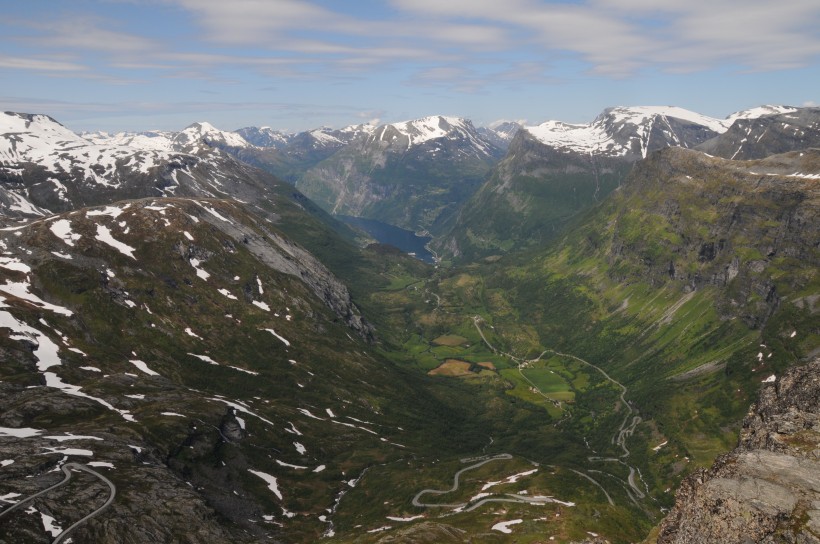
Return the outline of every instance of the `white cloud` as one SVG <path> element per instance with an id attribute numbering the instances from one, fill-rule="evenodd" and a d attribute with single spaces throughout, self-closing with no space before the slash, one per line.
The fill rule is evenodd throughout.
<path id="1" fill-rule="evenodd" d="M 521 86 L 550 83 L 559 76 L 558 67 L 581 61 L 591 74 L 611 78 L 625 78 L 647 70 L 684 73 L 727 67 L 736 71 L 774 71 L 806 66 L 820 59 L 820 4 L 814 0 L 727 0 L 579 0 L 573 2 L 529 0 L 388 0 L 375 15 L 356 3 L 303 0 L 154 0 L 150 7 L 153 18 L 173 14 L 181 23 L 178 33 L 164 33 L 107 17 L 104 9 L 98 15 L 44 16 L 34 21 L 4 21 L 7 29 L 19 24 L 27 30 L 6 40 L 29 48 L 23 55 L 16 49 L 0 49 L 0 69 L 39 71 L 62 77 L 74 75 L 114 83 L 127 83 L 156 71 L 166 78 L 227 82 L 232 76 L 240 80 L 248 73 L 278 79 L 333 79 L 347 82 L 382 69 L 415 74 L 407 77 L 411 83 L 473 93 L 493 85 Z M 145 5 L 134 0 L 134 10 Z M 193 21 L 193 28 L 182 25 Z"/>
<path id="2" fill-rule="evenodd" d="M 85 70 L 85 66 L 73 62 L 69 62 L 55 59 L 44 59 L 28 57 L 10 57 L 0 56 L 0 68 L 17 69 L 52 72 L 73 72 Z"/>
<path id="3" fill-rule="evenodd" d="M 81 16 L 68 17 L 49 21 L 38 21 L 30 26 L 42 32 L 36 39 L 36 44 L 40 46 L 49 45 L 70 50 L 81 49 L 95 51 L 103 51 L 111 54 L 118 53 L 142 53 L 159 49 L 159 45 L 154 41 L 144 37 L 120 31 L 113 30 L 109 27 L 114 26 L 111 21 L 106 21 L 97 17 Z"/>
<path id="4" fill-rule="evenodd" d="M 420 17 L 441 18 L 450 21 L 472 20 L 519 29 L 507 35 L 518 37 L 519 45 L 527 41 L 539 45 L 547 55 L 563 52 L 577 55 L 591 65 L 593 72 L 611 75 L 628 75 L 647 65 L 678 71 L 699 70 L 723 64 L 738 64 L 758 70 L 775 70 L 805 65 L 820 56 L 820 35 L 816 30 L 820 21 L 820 5 L 814 0 L 785 0 L 774 5 L 768 0 L 624 0 L 591 0 L 571 4 L 517 0 L 498 2 L 490 0 L 392 0 L 392 4 L 402 10 Z"/>

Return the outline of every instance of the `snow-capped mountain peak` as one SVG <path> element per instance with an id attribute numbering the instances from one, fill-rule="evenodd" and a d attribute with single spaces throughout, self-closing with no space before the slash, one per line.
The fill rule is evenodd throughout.
<path id="1" fill-rule="evenodd" d="M 339 145 L 343 145 L 345 142 L 333 135 L 334 130 L 329 127 L 323 127 L 309 131 L 310 136 L 322 145 L 330 145 L 334 146 Z"/>
<path id="2" fill-rule="evenodd" d="M 71 131 L 47 115 L 34 115 L 6 112 L 0 116 L 0 167 L 9 174 L 20 174 L 20 164 L 31 164 L 41 167 L 55 175 L 79 173 L 85 181 L 105 186 L 116 186 L 118 164 L 129 164 L 130 168 L 144 173 L 169 156 L 168 149 L 142 148 L 125 145 L 116 137 L 107 137 L 101 133 L 87 139 Z M 55 186 L 59 187 L 61 182 L 54 180 Z"/>
<path id="3" fill-rule="evenodd" d="M 597 117 L 594 123 L 598 121 L 620 123 L 627 123 L 635 125 L 643 124 L 655 118 L 675 118 L 705 127 L 717 133 L 721 133 L 729 127 L 726 121 L 717 119 L 675 106 L 630 106 L 609 108 Z"/>
<path id="4" fill-rule="evenodd" d="M 368 123 L 364 124 L 350 125 L 336 131 L 344 136 L 341 137 L 349 141 L 360 136 L 372 134 L 377 128 L 377 126 Z"/>
<path id="5" fill-rule="evenodd" d="M 98 145 L 115 145 L 131 147 L 136 150 L 151 151 L 159 151 L 170 152 L 174 150 L 172 138 L 174 134 L 161 131 L 147 131 L 138 133 L 128 132 L 121 132 L 114 134 L 104 132 L 86 133 L 80 133 L 81 137 L 89 141 Z"/>
<path id="6" fill-rule="evenodd" d="M 523 125 L 523 122 L 513 121 L 499 121 L 491 124 L 488 128 L 495 132 L 500 137 L 509 140 L 512 138 Z"/>
<path id="7" fill-rule="evenodd" d="M 468 148 L 472 148 L 474 153 L 485 156 L 492 155 L 492 147 L 486 139 L 476 130 L 471 121 L 462 118 L 438 115 L 425 117 L 418 119 L 382 125 L 374 129 L 368 141 L 373 142 L 388 142 L 391 147 L 397 146 L 404 152 L 416 147 L 441 139 L 465 142 Z"/>
<path id="8" fill-rule="evenodd" d="M 728 128 L 727 122 L 674 106 L 633 106 L 606 108 L 591 124 L 570 124 L 557 121 L 549 121 L 533 127 L 525 127 L 527 131 L 544 144 L 563 152 L 576 152 L 584 154 L 596 154 L 614 157 L 645 157 L 649 151 L 672 145 L 691 147 L 723 132 Z"/>
<path id="9" fill-rule="evenodd" d="M 4 160 L 11 160 L 31 154 L 37 155 L 48 152 L 55 145 L 83 145 L 86 141 L 47 115 L 34 115 L 6 112 L 0 117 L 0 133 L 8 135 L 0 149 L 0 157 Z"/>
<path id="10" fill-rule="evenodd" d="M 410 139 L 410 146 L 418 145 L 430 140 L 443 137 L 455 131 L 474 132 L 471 122 L 461 118 L 442 116 L 429 116 L 423 118 L 391 124 L 389 125 Z"/>
<path id="11" fill-rule="evenodd" d="M 174 144 L 180 148 L 186 149 L 192 146 L 196 146 L 197 143 L 202 142 L 212 147 L 248 147 L 250 144 L 237 133 L 223 131 L 206 122 L 196 122 L 174 136 L 173 140 Z"/>
<path id="12" fill-rule="evenodd" d="M 249 143 L 258 147 L 265 147 L 279 149 L 289 144 L 295 135 L 275 130 L 268 126 L 261 127 L 246 127 L 233 131 L 238 134 Z"/>
<path id="13" fill-rule="evenodd" d="M 740 111 L 733 113 L 726 117 L 726 121 L 729 127 L 735 121 L 739 119 L 755 119 L 761 117 L 786 113 L 791 113 L 797 111 L 797 108 L 789 106 L 779 105 L 763 105 L 761 106 Z"/>

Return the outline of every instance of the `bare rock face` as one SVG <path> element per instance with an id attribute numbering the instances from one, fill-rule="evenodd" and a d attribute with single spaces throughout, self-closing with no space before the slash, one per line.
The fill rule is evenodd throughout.
<path id="1" fill-rule="evenodd" d="M 675 506 L 660 527 L 657 544 L 721 544 L 778 543 L 809 544 L 820 543 L 820 358 L 807 365 L 790 370 L 774 383 L 766 385 L 744 421 L 738 446 L 734 451 L 718 458 L 711 469 L 698 471 L 685 480 L 677 494 Z"/>

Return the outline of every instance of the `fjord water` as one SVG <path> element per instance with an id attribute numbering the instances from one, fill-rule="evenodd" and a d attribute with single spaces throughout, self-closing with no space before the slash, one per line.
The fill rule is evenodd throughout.
<path id="1" fill-rule="evenodd" d="M 336 217 L 350 225 L 364 231 L 381 243 L 392 245 L 409 254 L 413 254 L 417 258 L 430 264 L 434 264 L 434 256 L 424 247 L 432 238 L 428 236 L 419 236 L 415 232 L 373 219 L 341 215 Z"/>

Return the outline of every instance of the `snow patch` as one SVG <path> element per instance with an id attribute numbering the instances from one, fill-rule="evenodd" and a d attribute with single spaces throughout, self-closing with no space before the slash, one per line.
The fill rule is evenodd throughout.
<path id="1" fill-rule="evenodd" d="M 40 331 L 18 320 L 8 312 L 4 311 L 0 311 L 0 328 L 10 328 L 14 334 L 9 337 L 14 340 L 32 341 L 37 345 L 33 352 L 38 361 L 37 365 L 38 371 L 43 371 L 54 366 L 62 365 L 59 356 L 59 347 L 47 336 Z"/>
<path id="2" fill-rule="evenodd" d="M 92 450 L 77 448 L 68 448 L 50 447 L 46 447 L 42 449 L 49 450 L 48 453 L 56 453 L 66 455 L 87 456 L 89 457 L 94 455 Z"/>
<path id="3" fill-rule="evenodd" d="M 112 247 L 125 255 L 130 257 L 136 261 L 136 257 L 132 254 L 137 248 L 132 247 L 113 238 L 113 237 L 110 231 L 106 226 L 98 224 L 95 238 L 103 243 Z"/>
<path id="4" fill-rule="evenodd" d="M 12 492 L 4 495 L 0 495 L 0 502 L 5 502 L 11 504 L 13 504 L 19 501 L 12 500 L 14 499 L 21 496 L 21 494 Z"/>
<path id="5" fill-rule="evenodd" d="M 115 218 L 122 214 L 124 210 L 121 208 L 114 206 L 107 206 L 101 210 L 90 210 L 86 212 L 86 217 L 105 216 L 109 216 Z"/>
<path id="6" fill-rule="evenodd" d="M 413 521 L 418 519 L 422 519 L 426 516 L 422 515 L 415 515 L 417 516 L 405 517 L 400 517 L 388 516 L 385 518 L 391 521 L 402 522 L 406 522 Z"/>
<path id="7" fill-rule="evenodd" d="M 309 467 L 291 464 L 281 461 L 277 459 L 276 462 L 278 465 L 289 468 L 298 469 L 306 469 Z"/>
<path id="8" fill-rule="evenodd" d="M 61 443 L 65 441 L 78 440 L 92 440 L 103 441 L 103 439 L 95 436 L 85 435 L 75 435 L 71 433 L 68 433 L 64 435 L 45 436 L 44 438 L 57 441 Z"/>
<path id="9" fill-rule="evenodd" d="M 148 367 L 146 363 L 140 360 L 129 360 L 130 364 L 131 363 L 144 373 L 153 376 L 159 376 L 159 374 Z"/>
<path id="10" fill-rule="evenodd" d="M 44 513 L 40 512 L 42 524 L 45 531 L 49 533 L 53 537 L 57 537 L 63 531 L 61 526 L 57 523 L 55 518 Z"/>
<path id="11" fill-rule="evenodd" d="M 324 421 L 324 419 L 317 416 L 313 414 L 308 410 L 304 408 L 298 408 L 298 411 L 305 415 L 309 417 L 317 420 Z"/>
<path id="12" fill-rule="evenodd" d="M 23 263 L 18 259 L 13 257 L 6 257 L 0 256 L 0 267 L 5 268 L 9 270 L 15 271 L 22 272 L 27 274 L 31 272 L 31 268 L 27 265 Z"/>
<path id="13" fill-rule="evenodd" d="M 510 526 L 522 523 L 524 521 L 521 519 L 515 519 L 517 520 L 512 520 L 504 522 L 500 522 L 493 525 L 491 529 L 501 532 L 505 534 L 511 534 L 512 530 L 509 528 Z"/>
<path id="14" fill-rule="evenodd" d="M 510 476 L 503 480 L 499 481 L 494 481 L 486 483 L 482 488 L 481 491 L 485 491 L 491 487 L 498 485 L 505 484 L 516 483 L 520 478 L 531 475 L 537 472 L 538 468 L 516 474 Z"/>
<path id="15" fill-rule="evenodd" d="M 196 272 L 197 276 L 206 281 L 210 275 L 208 272 L 200 268 L 201 261 L 195 258 L 190 258 L 189 262 Z"/>
<path id="16" fill-rule="evenodd" d="M 41 430 L 32 428 L 16 428 L 0 427 L 0 437 L 5 437 L 28 438 L 36 436 L 45 431 Z"/>
<path id="17" fill-rule="evenodd" d="M 258 471 L 252 469 L 248 469 L 249 472 L 257 476 L 262 479 L 268 484 L 268 488 L 282 501 L 283 497 L 279 489 L 278 485 L 277 478 L 264 472 Z"/>
<path id="18" fill-rule="evenodd" d="M 61 219 L 51 223 L 50 228 L 51 232 L 69 246 L 74 246 L 76 241 L 77 241 L 81 238 L 80 234 L 73 233 L 71 227 L 71 222 L 66 219 Z"/>
<path id="19" fill-rule="evenodd" d="M 269 305 L 264 302 L 255 300 L 254 301 L 253 299 L 252 304 L 260 308 L 265 311 L 269 312 L 271 311 Z"/>
<path id="20" fill-rule="evenodd" d="M 231 293 L 226 289 L 218 289 L 218 292 L 224 296 L 232 300 L 238 300 L 236 296 Z"/>
<path id="21" fill-rule="evenodd" d="M 204 205 L 205 204 L 198 203 L 200 206 L 210 214 L 220 220 L 226 222 L 230 224 L 234 224 L 230 220 L 220 214 L 215 210 L 209 207 Z"/>
<path id="22" fill-rule="evenodd" d="M 270 333 L 285 344 L 286 346 L 290 346 L 290 342 L 283 337 L 278 334 L 272 329 L 264 328 L 266 329 L 260 329 L 266 331 Z"/>
<path id="23" fill-rule="evenodd" d="M 73 312 L 63 307 L 46 302 L 35 295 L 29 292 L 30 284 L 28 281 L 18 282 L 13 282 L 7 279 L 5 284 L 0 286 L 0 291 L 10 295 L 14 296 L 42 309 L 48 310 L 61 315 L 72 317 Z M 4 325 L 0 321 L 0 327 Z M 0 297 L 0 302 L 2 302 L 2 297 Z"/>

